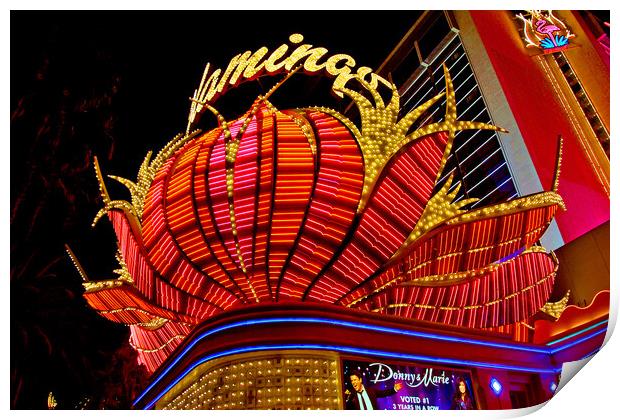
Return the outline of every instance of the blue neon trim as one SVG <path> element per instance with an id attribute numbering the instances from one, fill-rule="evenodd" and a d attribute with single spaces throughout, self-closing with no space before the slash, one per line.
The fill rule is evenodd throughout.
<path id="1" fill-rule="evenodd" d="M 242 321 L 222 326 L 206 332 L 195 338 L 185 349 L 143 392 L 134 402 L 134 405 L 138 403 L 199 341 L 213 334 L 238 327 L 274 323 L 296 322 L 301 323 L 322 323 L 375 331 L 391 333 L 433 339 L 442 341 L 466 343 L 490 347 L 503 348 L 547 354 L 553 354 L 580 343 L 606 331 L 606 329 L 587 336 L 581 339 L 558 348 L 547 350 L 528 346 L 497 343 L 491 343 L 480 340 L 460 338 L 428 333 L 404 330 L 395 328 L 375 326 L 346 321 L 342 321 L 320 318 L 268 318 Z M 606 320 L 547 344 L 551 346 L 593 329 L 608 322 Z M 504 368 L 519 370 L 523 369 L 505 364 Z M 417 357 L 422 360 L 423 356 L 406 355 L 406 358 Z M 437 361 L 441 359 L 426 358 L 431 361 Z M 455 361 L 459 363 L 464 361 Z"/>
<path id="2" fill-rule="evenodd" d="M 190 351 L 197 342 L 209 336 L 219 332 L 238 327 L 264 324 L 292 322 L 305 323 L 322 323 L 375 331 L 391 333 L 432 339 L 451 342 L 459 342 L 485 346 L 489 347 L 504 348 L 538 353 L 549 354 L 548 350 L 534 347 L 497 343 L 491 343 L 480 340 L 452 337 L 435 334 L 403 330 L 395 328 L 375 326 L 345 321 L 341 321 L 322 318 L 290 318 L 270 318 L 241 321 L 215 328 L 202 334 L 194 339 L 185 349 L 145 390 L 134 402 L 135 405 L 152 389 L 161 378 L 167 374 L 186 353 Z"/>
<path id="3" fill-rule="evenodd" d="M 567 348 L 574 346 L 590 339 L 602 333 L 606 333 L 607 329 L 605 328 L 588 335 L 580 339 L 575 341 L 553 349 L 551 350 L 551 354 L 553 354 L 566 349 Z"/>
<path id="4" fill-rule="evenodd" d="M 547 343 L 547 346 L 553 346 L 553 345 L 571 338 L 584 333 L 604 324 L 608 323 L 608 320 L 604 320 L 599 322 L 584 329 L 571 334 L 554 341 Z"/>
<path id="5" fill-rule="evenodd" d="M 186 369 L 167 387 L 154 398 L 144 408 L 145 410 L 149 409 L 164 395 L 169 391 L 189 373 L 198 366 L 213 359 L 235 354 L 257 351 L 272 350 L 303 349 L 339 351 L 346 353 L 369 355 L 383 357 L 438 363 L 459 364 L 464 363 L 477 367 L 514 370 L 527 372 L 544 373 L 557 373 L 561 372 L 561 368 L 557 369 L 547 369 L 527 368 L 498 364 L 461 360 L 439 358 L 435 358 L 398 353 L 381 351 L 360 349 L 351 347 L 322 345 L 316 344 L 286 344 L 282 345 L 252 346 L 219 352 L 203 358 L 197 361 Z"/>
<path id="6" fill-rule="evenodd" d="M 600 348 L 599 348 L 595 350 L 582 357 L 581 360 L 587 359 L 588 358 L 596 354 L 600 351 Z"/>

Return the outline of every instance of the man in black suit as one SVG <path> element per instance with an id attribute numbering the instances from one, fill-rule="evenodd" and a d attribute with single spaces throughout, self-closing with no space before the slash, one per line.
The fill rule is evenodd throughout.
<path id="1" fill-rule="evenodd" d="M 377 398 L 387 397 L 395 394 L 403 387 L 402 383 L 395 383 L 394 388 L 391 389 L 379 390 L 364 387 L 362 380 L 362 374 L 358 371 L 353 371 L 350 375 L 350 380 L 354 390 L 354 392 L 347 390 L 345 391 L 346 399 L 345 405 L 347 410 L 374 410 L 378 408 L 377 403 Z"/>

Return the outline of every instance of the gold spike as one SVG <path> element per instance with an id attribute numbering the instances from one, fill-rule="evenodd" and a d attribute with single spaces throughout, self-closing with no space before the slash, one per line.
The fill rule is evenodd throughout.
<path id="1" fill-rule="evenodd" d="M 548 302 L 539 310 L 542 312 L 558 320 L 566 308 L 568 304 L 570 293 L 570 289 L 561 300 L 554 302 Z"/>
<path id="2" fill-rule="evenodd" d="M 455 92 L 450 74 L 447 65 L 443 63 L 444 78 L 446 86 L 446 100 L 445 121 L 452 125 L 457 119 L 457 112 L 456 105 Z"/>
<path id="3" fill-rule="evenodd" d="M 128 180 L 128 179 L 113 175 L 108 175 L 108 178 L 112 179 L 120 183 L 126 187 L 129 191 L 132 196 L 137 192 L 137 185 L 132 181 Z"/>
<path id="4" fill-rule="evenodd" d="M 360 84 L 370 93 L 375 103 L 375 107 L 373 108 L 380 109 L 385 109 L 385 104 L 377 89 L 372 87 L 370 84 L 361 77 L 356 78 Z M 396 87 L 393 84 L 391 87 L 392 91 L 397 91 Z M 398 99 L 396 99 L 398 105 L 399 100 L 399 96 L 398 94 Z M 394 94 L 392 97 L 392 101 L 394 101 Z"/>
<path id="5" fill-rule="evenodd" d="M 544 283 L 555 276 L 557 272 L 557 265 L 553 272 L 542 278 L 536 282 L 526 287 L 511 294 L 498 299 L 480 304 L 465 306 L 449 306 L 427 305 L 415 303 L 409 303 L 389 304 L 385 306 L 373 309 L 372 312 L 380 312 L 390 308 L 403 307 L 409 307 L 431 309 L 436 310 L 451 311 L 474 310 L 486 307 L 490 307 L 501 303 L 509 301 Z"/>
<path id="6" fill-rule="evenodd" d="M 188 122 L 186 130 L 186 136 L 190 133 L 192 127 L 199 119 L 206 101 L 207 87 L 206 82 L 206 77 L 209 71 L 210 63 L 206 64 L 198 89 L 194 91 L 194 95 L 190 99 L 190 112 L 188 118 Z"/>
<path id="7" fill-rule="evenodd" d="M 392 257 L 391 260 L 395 260 L 415 241 L 438 226 L 455 217 L 466 212 L 461 208 L 479 200 L 476 198 L 471 198 L 453 202 L 455 196 L 458 191 L 458 187 L 451 193 L 448 192 L 452 184 L 454 176 L 452 173 L 439 191 L 435 195 L 429 199 L 423 212 L 413 230 L 405 241 Z"/>
<path id="8" fill-rule="evenodd" d="M 361 114 L 362 108 L 369 109 L 373 108 L 372 103 L 368 99 L 358 92 L 344 87 L 342 88 L 338 88 L 334 90 L 348 95 L 355 102 L 359 109 Z"/>
<path id="9" fill-rule="evenodd" d="M 149 322 L 133 324 L 134 325 L 140 326 L 142 328 L 149 330 L 156 330 L 160 328 L 168 322 L 169 320 L 165 318 L 157 317 L 153 317 Z M 175 337 L 179 337 L 174 335 L 173 340 Z M 184 336 L 179 336 L 184 338 L 186 337 Z"/>
<path id="10" fill-rule="evenodd" d="M 454 217 L 446 221 L 446 224 L 455 224 L 467 222 L 471 222 L 475 220 L 510 214 L 530 209 L 553 205 L 557 205 L 561 208 L 565 209 L 564 203 L 560 195 L 554 192 L 549 191 L 530 195 L 522 197 L 506 202 L 488 206 L 482 207 Z"/>
<path id="11" fill-rule="evenodd" d="M 92 223 L 91 222 L 91 227 L 94 227 L 102 217 L 106 215 L 108 211 L 108 207 L 106 205 L 105 207 L 99 210 L 95 216 Z"/>
<path id="12" fill-rule="evenodd" d="M 294 74 L 301 68 L 302 68 L 302 65 L 299 65 L 293 69 L 279 82 L 275 85 L 264 95 L 263 94 L 262 100 L 266 100 L 280 87 Z"/>
<path id="13" fill-rule="evenodd" d="M 406 271 L 397 273 L 397 275 L 384 284 L 363 296 L 356 299 L 347 305 L 347 307 L 354 307 L 360 302 L 369 298 L 387 288 L 397 286 L 444 286 L 455 285 L 470 281 L 474 277 L 490 273 L 495 271 L 503 265 L 511 263 L 512 259 L 508 259 L 499 263 L 492 263 L 484 267 L 474 270 L 438 275 L 432 275 L 410 279 L 413 272 L 430 263 L 430 260 L 412 267 Z M 547 253 L 543 247 L 533 246 L 521 254 L 535 252 Z M 470 248 L 467 253 L 476 252 L 484 249 L 488 249 L 491 247 Z M 556 272 L 558 264 L 552 251 L 550 255 L 556 262 Z M 496 246 L 504 245 L 509 242 L 504 242 Z M 449 255 L 457 255 L 457 253 Z"/>
<path id="14" fill-rule="evenodd" d="M 547 250 L 542 246 L 538 245 L 534 245 L 529 248 L 523 251 L 522 254 L 533 253 L 547 253 Z"/>
<path id="15" fill-rule="evenodd" d="M 397 127 L 402 130 L 407 132 L 416 120 L 428 109 L 436 103 L 440 99 L 445 95 L 445 92 L 442 92 L 427 101 L 416 109 L 409 113 L 398 122 Z"/>
<path id="16" fill-rule="evenodd" d="M 292 119 L 303 132 L 310 146 L 313 155 L 316 156 L 317 154 L 317 142 L 315 138 L 314 132 L 311 127 L 310 123 L 303 117 L 298 113 L 294 111 L 285 111 L 284 113 Z"/>
<path id="17" fill-rule="evenodd" d="M 107 214 L 110 210 L 115 209 L 123 210 L 131 215 L 137 219 L 136 211 L 132 204 L 124 200 L 112 200 L 107 203 L 104 208 L 99 210 L 94 219 L 92 223 L 92 227 L 94 227 L 100 219 L 102 217 Z"/>
<path id="18" fill-rule="evenodd" d="M 373 97 L 375 105 L 371 104 L 370 100 L 359 93 L 347 88 L 336 89 L 347 95 L 356 103 L 361 117 L 361 129 L 354 132 L 363 154 L 365 171 L 363 191 L 358 208 L 358 212 L 362 211 L 379 176 L 385 166 L 398 151 L 411 142 L 424 136 L 440 132 L 448 132 L 448 139 L 436 178 L 436 183 L 442 173 L 449 155 L 456 131 L 465 130 L 487 129 L 506 132 L 499 127 L 484 123 L 457 120 L 455 93 L 447 67 L 444 64 L 446 107 L 444 121 L 427 125 L 419 128 L 409 135 L 407 133 L 412 125 L 421 114 L 437 102 L 444 94 L 437 95 L 409 113 L 398 122 L 399 104 L 399 95 L 396 87 L 392 84 L 392 98 L 387 108 L 377 90 L 359 76 L 351 77 L 357 80 Z M 342 116 L 339 120 L 344 121 Z"/>
<path id="19" fill-rule="evenodd" d="M 110 198 L 105 185 L 99 164 L 97 156 L 94 156 L 93 163 L 94 168 L 100 191 L 100 192 L 105 205 L 106 204 L 110 202 Z"/>
<path id="20" fill-rule="evenodd" d="M 152 156 L 153 152 L 152 150 L 148 151 L 139 169 L 138 174 L 138 182 L 139 184 L 141 179 L 145 176 L 141 174 L 143 174 L 147 172 L 149 168 L 150 164 L 150 160 Z"/>
<path id="21" fill-rule="evenodd" d="M 130 284 L 135 284 L 135 282 L 131 275 L 129 271 L 126 263 L 120 251 L 117 251 L 115 257 L 120 267 L 112 271 L 119 276 L 118 279 L 119 281 Z"/>
<path id="22" fill-rule="evenodd" d="M 233 237 L 235 242 L 235 246 L 240 268 L 242 272 L 247 274 L 247 270 L 241 250 L 237 233 L 237 228 L 234 204 L 234 166 L 239 148 L 241 139 L 250 122 L 255 115 L 262 103 L 266 103 L 265 97 L 259 97 L 244 117 L 242 125 L 234 138 L 233 138 L 228 124 L 220 114 L 212 107 L 208 104 L 203 104 L 209 109 L 217 115 L 224 132 L 225 141 L 226 179 L 227 197 L 229 209 L 229 215 Z M 258 297 L 251 283 L 248 283 L 253 294 L 255 301 L 258 302 Z"/>
<path id="23" fill-rule="evenodd" d="M 534 327 L 530 325 L 525 322 L 523 322 L 523 321 L 518 324 L 522 325 L 527 328 L 531 330 L 535 330 L 535 328 Z"/>
<path id="24" fill-rule="evenodd" d="M 77 258 L 71 249 L 68 245 L 69 244 L 65 244 L 65 249 L 67 253 L 73 264 L 77 270 L 84 283 L 86 283 L 90 282 L 90 281 L 85 271 L 79 262 Z"/>

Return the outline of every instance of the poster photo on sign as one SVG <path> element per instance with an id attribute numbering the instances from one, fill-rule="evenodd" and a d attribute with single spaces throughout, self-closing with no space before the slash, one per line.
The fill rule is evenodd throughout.
<path id="1" fill-rule="evenodd" d="M 477 405 L 472 386 L 471 372 L 466 371 L 419 365 L 374 361 L 342 360 L 343 385 L 345 383 L 345 409 L 350 410 L 477 410 Z"/>

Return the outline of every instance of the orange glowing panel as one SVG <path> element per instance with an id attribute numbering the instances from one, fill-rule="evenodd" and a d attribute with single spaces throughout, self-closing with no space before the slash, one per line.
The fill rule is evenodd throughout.
<path id="1" fill-rule="evenodd" d="M 267 279 L 267 251 L 271 222 L 271 215 L 273 207 L 273 191 L 275 178 L 274 155 L 275 151 L 274 138 L 274 117 L 268 109 L 261 107 L 258 112 L 258 118 L 261 129 L 259 142 L 260 150 L 259 154 L 260 159 L 257 163 L 257 168 L 259 172 L 256 208 L 256 224 L 254 236 L 251 280 L 260 300 L 275 300 L 275 295 Z"/>
<path id="2" fill-rule="evenodd" d="M 506 262 L 499 264 L 494 271 L 475 277 L 471 280 L 450 285 L 424 286 L 398 285 L 384 289 L 370 297 L 359 302 L 354 306 L 360 309 L 403 317 L 472 328 L 486 328 L 515 323 L 531 316 L 545 304 L 551 292 L 557 266 L 551 257 L 542 252 L 528 252 Z"/>
<path id="3" fill-rule="evenodd" d="M 234 263 L 227 251 L 215 227 L 208 197 L 208 166 L 215 139 L 219 137 L 221 130 L 217 130 L 216 134 L 207 141 L 202 143 L 195 166 L 193 180 L 194 198 L 198 223 L 205 240 L 206 248 L 203 248 L 206 256 L 199 263 L 200 268 L 221 284 L 233 291 L 245 302 L 247 298 L 237 282 L 244 275 Z"/>
<path id="4" fill-rule="evenodd" d="M 121 254 L 127 266 L 128 271 L 135 283 L 136 288 L 148 299 L 153 299 L 156 275 L 145 255 L 146 254 L 142 245 L 140 237 L 134 230 L 124 212 L 117 210 L 113 210 L 107 213 L 117 237 Z"/>
<path id="5" fill-rule="evenodd" d="M 149 322 L 154 318 L 162 318 L 190 323 L 195 323 L 196 319 L 185 314 L 163 308 L 147 301 L 135 288 L 129 285 L 122 285 L 120 286 L 91 291 L 87 291 L 84 295 L 88 303 L 102 315 L 109 319 L 127 324 L 144 323 Z"/>
<path id="6" fill-rule="evenodd" d="M 146 366 L 151 373 L 164 361 L 192 330 L 193 325 L 169 321 L 156 329 L 147 329 L 137 325 L 130 325 L 130 343 L 138 352 L 138 361 Z"/>
<path id="7" fill-rule="evenodd" d="M 508 256 L 533 245 L 541 237 L 557 210 L 558 205 L 546 205 L 541 207 L 498 216 L 494 216 L 470 222 L 443 226 L 424 236 L 410 246 L 403 258 L 383 270 L 379 274 L 368 279 L 358 287 L 352 290 L 340 301 L 344 305 L 348 305 L 363 297 L 371 294 L 389 284 L 416 280 L 431 276 L 462 272 L 481 269 Z"/>
<path id="8" fill-rule="evenodd" d="M 314 157 L 308 140 L 296 122 L 289 116 L 282 113 L 276 113 L 276 120 L 277 152 L 273 210 L 269 243 L 269 253 L 268 264 L 269 282 L 273 291 L 277 287 L 285 265 L 299 233 L 307 211 L 314 180 Z"/>
<path id="9" fill-rule="evenodd" d="M 398 250 L 415 226 L 433 190 L 434 180 L 440 165 L 447 139 L 444 132 L 436 135 L 428 136 L 406 147 L 403 153 L 394 157 L 387 166 L 377 184 L 352 238 L 330 268 L 321 276 L 308 293 L 308 299 L 326 302 L 335 302 L 378 270 Z"/>
<path id="10" fill-rule="evenodd" d="M 281 282 L 279 297 L 300 299 L 311 282 L 332 257 L 344 238 L 353 221 L 361 193 L 363 180 L 363 164 L 361 152 L 349 131 L 337 120 L 331 116 L 320 112 L 308 112 L 307 117 L 314 127 L 314 136 L 317 141 L 319 164 L 316 183 L 307 216 L 295 250 Z"/>

